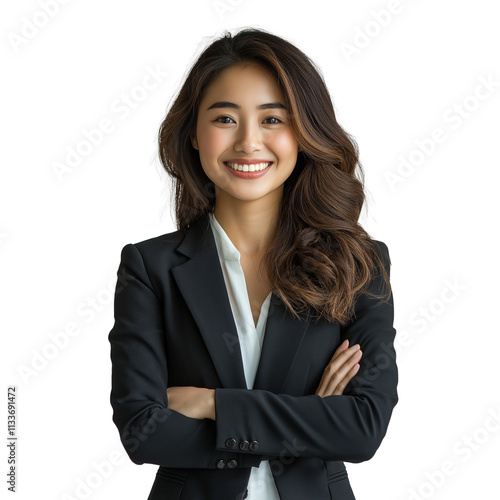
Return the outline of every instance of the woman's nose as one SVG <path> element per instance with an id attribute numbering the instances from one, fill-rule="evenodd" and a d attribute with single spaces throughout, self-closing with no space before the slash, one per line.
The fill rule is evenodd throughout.
<path id="1" fill-rule="evenodd" d="M 261 149 L 262 145 L 262 140 L 260 127 L 256 124 L 243 124 L 239 129 L 237 133 L 236 141 L 234 147 L 236 151 L 243 151 L 249 153 Z"/>

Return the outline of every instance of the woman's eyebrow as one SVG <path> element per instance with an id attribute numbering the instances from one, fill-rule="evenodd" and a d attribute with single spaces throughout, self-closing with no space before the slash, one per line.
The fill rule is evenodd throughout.
<path id="1" fill-rule="evenodd" d="M 241 107 L 234 103 L 226 101 L 219 101 L 212 104 L 207 110 L 218 108 L 228 108 L 241 109 Z M 283 109 L 288 110 L 288 108 L 283 104 L 279 102 L 269 102 L 271 103 L 262 104 L 256 107 L 256 109 L 264 110 L 267 109 Z"/>

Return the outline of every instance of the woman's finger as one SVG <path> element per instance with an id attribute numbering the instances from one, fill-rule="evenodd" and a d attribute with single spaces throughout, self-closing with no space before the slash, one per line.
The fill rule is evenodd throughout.
<path id="1" fill-rule="evenodd" d="M 331 362 L 335 361 L 340 355 L 341 354 L 347 350 L 348 350 L 349 344 L 349 340 L 347 339 L 346 338 L 335 351 L 330 361 Z"/>
<path id="2" fill-rule="evenodd" d="M 329 363 L 325 368 L 324 372 L 316 393 L 322 397 L 333 394 L 340 382 L 349 374 L 351 369 L 358 363 L 361 357 L 362 353 L 358 344 L 339 353 L 334 355 Z M 345 384 L 346 386 L 350 379 Z"/>
<path id="3" fill-rule="evenodd" d="M 330 378 L 327 382 L 324 391 L 326 395 L 330 395 L 334 394 L 337 388 L 342 382 L 346 377 L 348 377 L 351 370 L 355 365 L 359 363 L 362 355 L 362 351 L 358 349 L 352 355 Z"/>
<path id="4" fill-rule="evenodd" d="M 324 389 L 323 392 L 324 396 L 331 395 L 335 394 L 337 389 L 347 377 L 345 385 L 349 382 L 354 375 L 350 375 L 351 371 L 354 367 L 360 361 L 362 354 L 362 350 L 358 350 L 352 354 L 352 355 L 339 369 L 332 374 L 329 380 L 325 381 Z"/>
<path id="5" fill-rule="evenodd" d="M 331 377 L 340 367 L 344 363 L 359 349 L 359 343 L 347 349 L 348 341 L 346 340 L 337 349 L 330 360 L 327 366 L 325 367 L 322 378 L 318 387 L 318 390 L 325 388 Z"/>
<path id="6" fill-rule="evenodd" d="M 350 381 L 356 374 L 359 370 L 360 366 L 358 362 L 348 373 L 346 377 L 341 381 L 340 381 L 338 385 L 335 389 L 333 393 L 333 395 L 342 395 L 345 388 Z"/>
<path id="7" fill-rule="evenodd" d="M 336 350 L 332 356 L 330 360 L 328 365 L 324 368 L 323 376 L 320 382 L 320 385 L 326 379 L 328 375 L 328 371 L 329 367 L 333 367 L 333 370 L 339 366 L 339 358 L 342 353 L 346 353 L 353 351 L 353 348 L 348 349 L 349 342 L 347 338 Z M 334 366 L 336 362 L 337 366 Z M 346 354 L 344 354 L 345 358 Z"/>

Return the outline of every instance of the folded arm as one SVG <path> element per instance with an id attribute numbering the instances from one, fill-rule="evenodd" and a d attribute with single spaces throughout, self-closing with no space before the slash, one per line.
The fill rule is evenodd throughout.
<path id="1" fill-rule="evenodd" d="M 363 295 L 356 301 L 356 317 L 341 330 L 343 338 L 348 339 L 350 345 L 359 344 L 364 352 L 359 371 L 340 395 L 324 396 L 317 395 L 293 396 L 258 390 L 215 388 L 215 420 L 191 418 L 169 408 L 167 395 L 168 379 L 164 325 L 161 305 L 150 281 L 139 250 L 130 243 L 123 248 L 115 297 L 115 323 L 109 335 L 111 347 L 112 373 L 111 403 L 113 408 L 113 419 L 120 433 L 121 440 L 131 460 L 136 464 L 151 463 L 169 467 L 202 468 L 215 468 L 218 460 L 237 458 L 239 467 L 258 466 L 261 461 L 288 455 L 357 462 L 371 458 L 385 435 L 392 411 L 397 402 L 397 370 L 393 345 L 394 337 L 392 296 L 385 302 Z M 381 292 L 381 276 L 371 282 L 370 291 Z M 253 442 L 253 446 L 242 450 L 236 444 L 244 441 Z M 384 260 L 387 273 L 389 264 Z"/>
<path id="2" fill-rule="evenodd" d="M 217 437 L 216 448 L 221 451 L 228 448 L 232 437 L 237 443 L 243 440 L 258 442 L 258 448 L 246 452 L 267 455 L 295 456 L 358 462 L 368 460 L 374 455 L 386 433 L 392 411 L 398 400 L 397 389 L 398 374 L 393 343 L 396 331 L 393 327 L 393 302 L 392 295 L 385 301 L 363 294 L 356 301 L 355 316 L 350 323 L 341 329 L 342 339 L 348 339 L 350 345 L 359 344 L 364 352 L 359 371 L 347 386 L 342 395 L 331 395 L 324 397 L 317 395 L 293 396 L 261 390 L 219 388 L 215 389 L 215 405 Z M 378 294 L 383 292 L 381 275 L 371 281 L 368 291 Z M 390 271 L 388 251 L 386 245 L 380 242 L 387 256 L 382 258 L 386 272 Z"/>
<path id="3" fill-rule="evenodd" d="M 112 387 L 110 399 L 113 410 L 113 420 L 119 431 L 122 443 L 131 460 L 136 464 L 151 463 L 168 467 L 191 468 L 216 468 L 217 461 L 238 458 L 239 467 L 259 466 L 262 457 L 258 454 L 243 456 L 232 450 L 215 450 L 215 421 L 208 419 L 190 418 L 168 407 L 167 391 L 168 379 L 164 325 L 160 303 L 148 277 L 140 252 L 133 244 L 128 244 L 122 250 L 114 301 L 115 323 L 108 336 L 111 348 L 112 374 Z"/>

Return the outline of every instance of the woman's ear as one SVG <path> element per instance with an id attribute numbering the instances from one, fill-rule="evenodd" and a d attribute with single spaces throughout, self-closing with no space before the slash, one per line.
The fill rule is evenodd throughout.
<path id="1" fill-rule="evenodd" d="M 191 136 L 191 142 L 194 148 L 198 150 L 198 144 L 196 138 L 197 137 Z"/>

